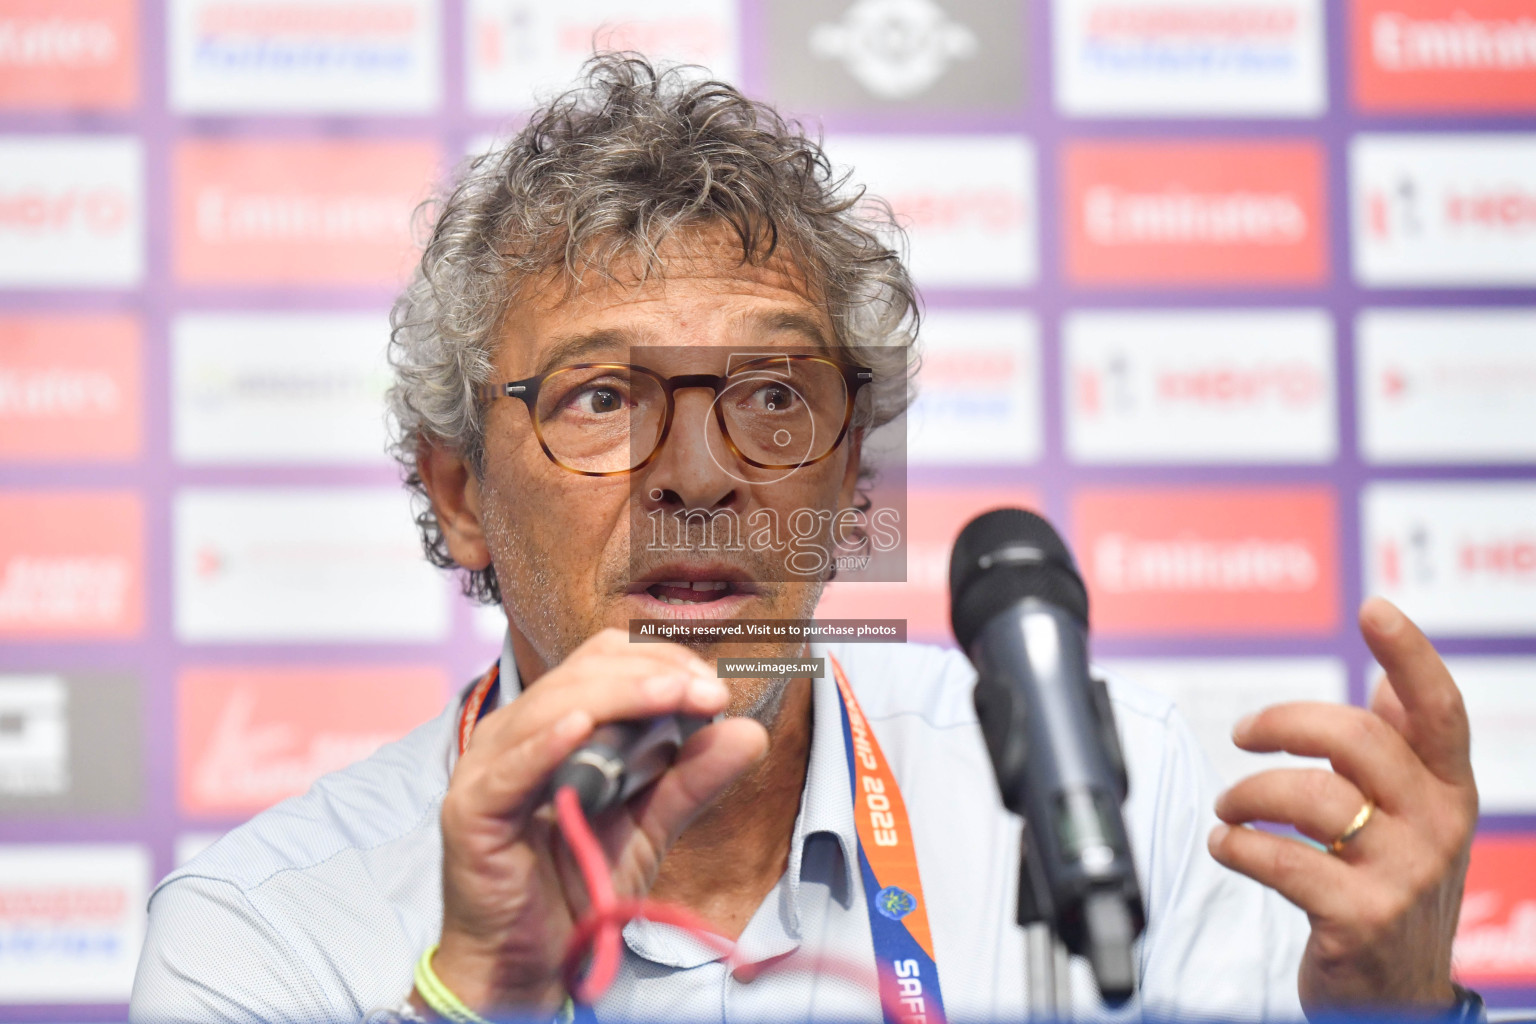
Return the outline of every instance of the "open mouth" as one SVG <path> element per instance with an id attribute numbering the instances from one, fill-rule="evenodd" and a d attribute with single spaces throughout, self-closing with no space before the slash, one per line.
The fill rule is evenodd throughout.
<path id="1" fill-rule="evenodd" d="M 678 605 L 695 605 L 715 602 L 741 592 L 737 584 L 729 581 L 671 581 L 654 583 L 645 587 L 645 592 L 663 603 Z"/>
<path id="2" fill-rule="evenodd" d="M 683 565 L 666 566 L 647 574 L 628 588 L 631 594 L 647 597 L 663 605 L 701 609 L 726 608 L 739 603 L 738 599 L 758 593 L 756 584 L 736 567 L 715 564 L 691 566 Z"/>

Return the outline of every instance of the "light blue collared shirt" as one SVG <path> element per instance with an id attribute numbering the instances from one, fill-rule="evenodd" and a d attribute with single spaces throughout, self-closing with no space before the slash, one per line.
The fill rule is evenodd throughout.
<path id="1" fill-rule="evenodd" d="M 410 989 L 413 963 L 438 937 L 441 921 L 439 810 L 456 756 L 456 700 L 436 720 L 250 821 L 162 882 L 151 898 L 149 927 L 130 1008 L 131 1021 L 312 1022 L 354 1020 L 399 1004 Z M 1075 1011 L 1121 1021 L 1142 1015 L 1300 1019 L 1296 972 L 1309 931 L 1307 918 L 1278 895 L 1215 864 L 1205 847 L 1219 782 L 1183 720 L 1166 699 L 1113 680 L 1111 692 L 1132 784 L 1125 812 L 1150 921 L 1138 948 L 1141 988 L 1135 1000 L 1112 1013 L 1099 1004 L 1086 965 L 1073 964 L 1071 1000 Z M 812 650 L 839 658 L 906 799 L 947 1011 L 956 1020 L 1025 1018 L 1024 942 L 1014 921 L 1020 827 L 1003 809 L 970 698 L 975 673 L 960 653 L 930 646 L 860 644 Z M 748 962 L 779 961 L 778 967 L 747 983 L 731 977 L 713 950 L 671 926 L 637 921 L 625 928 L 624 962 L 614 986 L 595 1008 L 599 1019 L 748 1021 L 814 1018 L 880 1024 L 871 935 L 856 856 L 857 841 L 836 686 L 830 676 L 813 684 L 813 729 L 807 776 L 784 874 L 745 927 L 738 944 Z M 864 985 L 793 969 L 812 953 L 836 956 L 866 974 Z M 509 643 L 502 655 L 503 703 L 517 697 Z"/>

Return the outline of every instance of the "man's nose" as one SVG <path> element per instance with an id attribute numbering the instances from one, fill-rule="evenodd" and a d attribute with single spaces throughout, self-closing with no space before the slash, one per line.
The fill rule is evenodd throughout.
<path id="1" fill-rule="evenodd" d="M 673 420 L 665 443 L 645 475 L 644 486 L 650 504 L 686 509 L 714 509 L 731 507 L 739 502 L 741 482 L 727 470 L 734 458 L 720 430 L 713 406 L 715 396 L 711 390 L 700 388 L 683 388 L 675 392 Z"/>

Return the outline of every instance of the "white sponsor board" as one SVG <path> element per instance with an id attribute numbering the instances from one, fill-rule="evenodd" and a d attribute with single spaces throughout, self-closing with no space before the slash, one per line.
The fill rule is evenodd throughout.
<path id="1" fill-rule="evenodd" d="M 67 719 L 68 689 L 62 677 L 41 675 L 0 675 L 0 795 L 30 797 L 65 793 L 69 788 L 69 732 Z"/>
<path id="2" fill-rule="evenodd" d="M 1053 0 L 1053 34 L 1057 106 L 1064 114 L 1080 116 L 1317 116 L 1325 111 L 1327 103 L 1322 0 Z"/>
<path id="3" fill-rule="evenodd" d="M 384 394 L 392 379 L 385 354 L 390 332 L 386 316 L 371 314 L 298 313 L 294 314 L 187 314 L 173 323 L 173 447 L 178 460 L 190 463 L 387 463 Z"/>
<path id="4" fill-rule="evenodd" d="M 702 66 L 711 77 L 732 82 L 740 80 L 738 11 L 735 0 L 670 0 L 665 4 L 647 5 L 628 0 L 469 0 L 465 24 L 469 107 L 484 114 L 523 111 L 574 83 L 583 62 L 597 50 L 635 50 L 655 61 Z"/>
<path id="5" fill-rule="evenodd" d="M 143 162 L 140 141 L 128 136 L 12 136 L 0 138 L 0 288 L 53 287 L 78 288 L 126 288 L 138 285 L 144 273 Z"/>
<path id="6" fill-rule="evenodd" d="M 147 849 L 129 844 L 0 845 L 0 1003 L 123 1003 L 129 998 L 143 936 L 151 863 Z"/>
<path id="7" fill-rule="evenodd" d="M 1380 287 L 1451 286 L 1494 287 L 1536 284 L 1536 134 L 1444 133 L 1436 134 L 1361 134 L 1352 139 L 1350 150 L 1351 210 L 1355 276 L 1361 284 Z"/>
<path id="8" fill-rule="evenodd" d="M 946 464 L 1016 464 L 1036 461 L 1042 450 L 1041 384 L 1038 322 L 1031 314 L 1020 311 L 969 311 L 933 310 L 923 319 L 921 345 L 922 362 L 917 381 L 917 399 L 908 414 L 908 458 L 915 463 Z"/>
<path id="9" fill-rule="evenodd" d="M 168 10 L 171 108 L 191 114 L 262 113 L 309 113 L 400 114 L 427 113 L 437 108 L 440 96 L 439 5 L 433 0 L 221 0 L 173 0 Z"/>
<path id="10" fill-rule="evenodd" d="M 1536 309 L 1381 309 L 1362 312 L 1356 325 L 1359 443 L 1362 456 L 1371 463 L 1520 463 L 1536 461 Z"/>
<path id="11" fill-rule="evenodd" d="M 1536 656 L 1450 656 L 1444 660 L 1462 695 L 1470 725 L 1472 766 L 1477 783 L 1480 813 L 1487 814 L 1536 814 L 1536 745 L 1531 742 L 1536 733 Z M 1371 665 L 1365 680 L 1368 694 L 1384 681 L 1381 669 Z"/>
<path id="12" fill-rule="evenodd" d="M 1068 455 L 1080 463 L 1322 463 L 1334 458 L 1337 448 L 1333 325 L 1326 311 L 1317 310 L 1208 311 L 1074 311 L 1064 319 L 1064 397 Z"/>
<path id="13" fill-rule="evenodd" d="M 175 617 L 177 636 L 184 641 L 367 641 L 430 642 L 445 636 L 449 615 L 447 580 L 423 558 L 404 492 L 394 487 L 315 489 L 186 489 L 177 494 L 174 507 Z"/>
<path id="14" fill-rule="evenodd" d="M 1439 482 L 1375 483 L 1366 486 L 1362 498 L 1366 592 L 1381 594 L 1396 603 L 1430 635 L 1536 636 L 1536 482 Z"/>
<path id="15" fill-rule="evenodd" d="M 1022 136 L 837 135 L 826 142 L 826 152 L 841 171 L 851 171 L 850 187 L 868 187 L 868 195 L 889 202 L 910 243 L 908 267 L 917 283 L 924 287 L 973 288 L 1022 287 L 1034 282 L 1038 273 L 1036 160 L 1033 146 Z"/>
<path id="16" fill-rule="evenodd" d="M 1177 705 L 1226 786 L 1252 774 L 1275 767 L 1328 766 L 1325 760 L 1307 759 L 1285 754 L 1256 754 L 1237 748 L 1232 739 L 1232 729 L 1241 718 L 1275 704 L 1293 701 L 1345 702 L 1347 698 L 1346 670 L 1341 660 L 1326 658 L 1172 658 L 1168 659 L 1117 659 L 1104 662 L 1101 668 L 1121 679 L 1159 692 Z"/>

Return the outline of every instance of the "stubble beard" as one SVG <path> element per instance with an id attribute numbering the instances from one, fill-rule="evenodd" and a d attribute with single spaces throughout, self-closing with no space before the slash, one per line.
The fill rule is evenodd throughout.
<path id="1" fill-rule="evenodd" d="M 507 513 L 510 504 L 487 479 L 483 483 L 482 517 L 484 534 L 496 573 L 505 613 L 549 669 L 558 664 L 605 625 L 595 613 L 584 622 L 564 603 L 550 549 L 513 523 Z M 731 696 L 726 715 L 751 718 L 771 730 L 781 714 L 790 678 L 730 679 Z M 802 584 L 760 583 L 771 605 L 793 605 L 776 608 L 773 617 L 800 620 L 812 618 L 824 584 L 818 582 Z M 622 545 L 604 547 L 594 578 L 599 581 L 601 593 L 621 592 L 631 578 L 633 567 Z M 798 657 L 797 645 L 765 643 L 718 649 L 716 644 L 688 645 L 707 661 L 721 655 L 736 658 Z"/>

